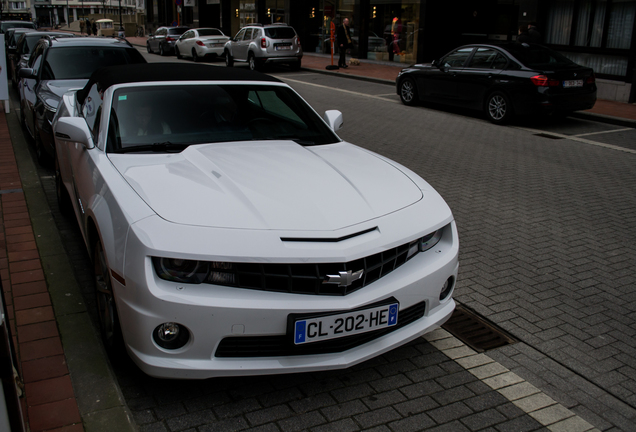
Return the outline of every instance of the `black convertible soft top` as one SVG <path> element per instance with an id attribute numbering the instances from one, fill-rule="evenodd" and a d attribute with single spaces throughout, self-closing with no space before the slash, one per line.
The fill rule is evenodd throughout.
<path id="1" fill-rule="evenodd" d="M 81 104 L 88 95 L 92 86 L 97 83 L 99 91 L 105 91 L 108 87 L 118 84 L 140 82 L 167 81 L 248 81 L 275 82 L 282 82 L 276 78 L 244 68 L 232 68 L 190 64 L 180 63 L 149 63 L 133 64 L 105 67 L 94 72 L 85 87 L 77 92 L 77 100 Z"/>

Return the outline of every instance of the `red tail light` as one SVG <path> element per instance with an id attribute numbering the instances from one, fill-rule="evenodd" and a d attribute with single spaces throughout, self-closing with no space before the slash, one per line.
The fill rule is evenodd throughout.
<path id="1" fill-rule="evenodd" d="M 166 41 L 171 42 L 171 41 L 175 41 L 175 39 L 169 36 L 167 36 L 166 39 Z"/>
<path id="2" fill-rule="evenodd" d="M 300 48 L 301 44 L 300 39 L 301 38 L 297 37 L 297 44 Z"/>
<path id="3" fill-rule="evenodd" d="M 200 46 L 205 47 L 205 45 L 202 41 L 198 40 L 197 39 L 196 44 Z"/>
<path id="4" fill-rule="evenodd" d="M 547 76 L 543 75 L 537 75 L 530 78 L 532 82 L 535 86 L 546 87 L 555 87 L 560 85 L 560 81 L 559 80 L 549 79 Z"/>
<path id="5" fill-rule="evenodd" d="M 586 83 L 589 84 L 594 84 L 595 82 L 595 76 L 593 72 L 586 80 Z"/>
<path id="6" fill-rule="evenodd" d="M 266 42 L 267 44 L 266 38 L 261 38 L 261 48 L 265 48 L 267 47 Z"/>

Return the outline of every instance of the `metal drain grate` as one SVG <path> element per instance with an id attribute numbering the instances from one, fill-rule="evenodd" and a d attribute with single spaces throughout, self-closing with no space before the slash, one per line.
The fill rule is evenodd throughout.
<path id="1" fill-rule="evenodd" d="M 458 306 L 451 317 L 442 327 L 473 349 L 478 352 L 482 352 L 517 342 L 512 336 L 508 335 L 505 331 L 486 321 L 481 317 L 466 309 Z"/>
<path id="2" fill-rule="evenodd" d="M 563 137 L 549 134 L 547 133 L 537 133 L 539 134 L 534 134 L 535 136 L 552 139 L 556 140 L 561 139 L 563 139 Z"/>

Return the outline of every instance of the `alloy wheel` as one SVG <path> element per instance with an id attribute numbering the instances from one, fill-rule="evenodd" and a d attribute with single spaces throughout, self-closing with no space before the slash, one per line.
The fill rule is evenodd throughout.
<path id="1" fill-rule="evenodd" d="M 507 103 L 504 97 L 498 94 L 496 94 L 491 97 L 489 101 L 488 108 L 489 115 L 492 119 L 496 121 L 500 121 L 504 119 L 506 115 L 507 111 Z"/>

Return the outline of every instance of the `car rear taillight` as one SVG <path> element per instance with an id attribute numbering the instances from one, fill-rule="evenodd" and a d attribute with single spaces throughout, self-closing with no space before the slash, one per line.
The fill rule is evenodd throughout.
<path id="1" fill-rule="evenodd" d="M 204 47 L 205 45 L 202 41 L 198 40 L 196 42 L 197 45 Z"/>
<path id="2" fill-rule="evenodd" d="M 586 80 L 586 84 L 594 84 L 595 82 L 595 76 L 593 72 Z"/>
<path id="3" fill-rule="evenodd" d="M 297 37 L 297 44 L 300 48 L 301 44 L 300 39 L 301 38 Z"/>
<path id="4" fill-rule="evenodd" d="M 166 41 L 171 42 L 171 41 L 175 41 L 175 39 L 169 36 L 167 36 L 166 39 Z"/>
<path id="5" fill-rule="evenodd" d="M 267 43 L 266 38 L 261 38 L 261 48 L 265 48 L 267 47 Z"/>
<path id="6" fill-rule="evenodd" d="M 535 86 L 544 87 L 555 87 L 560 85 L 560 81 L 559 80 L 549 79 L 547 76 L 543 75 L 537 75 L 530 78 L 532 82 Z"/>

